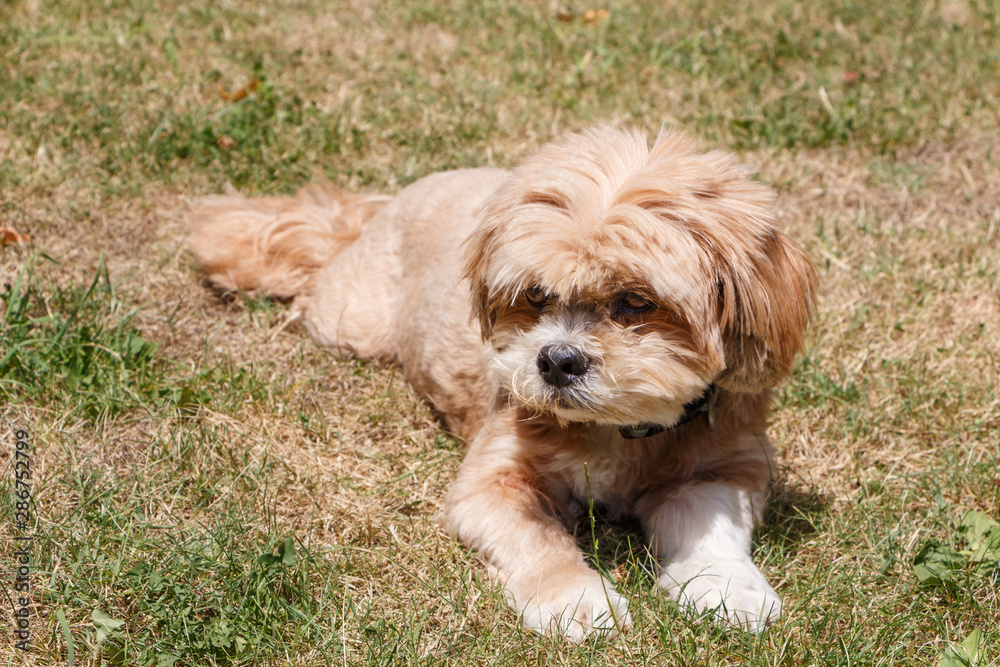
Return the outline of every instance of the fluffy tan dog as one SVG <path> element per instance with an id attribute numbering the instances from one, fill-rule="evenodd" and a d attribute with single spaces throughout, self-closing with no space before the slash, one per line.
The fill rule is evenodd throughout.
<path id="1" fill-rule="evenodd" d="M 787 374 L 801 342 L 814 298 L 816 272 L 804 253 L 772 225 L 772 192 L 724 152 L 698 153 L 692 141 L 675 132 L 661 132 L 651 149 L 643 132 L 599 126 L 549 144 L 513 172 L 481 168 L 434 174 L 415 182 L 394 197 L 350 197 L 315 187 L 289 199 L 209 198 L 193 214 L 192 248 L 216 286 L 294 298 L 293 307 L 317 342 L 343 352 L 400 363 L 411 383 L 429 399 L 470 448 L 447 499 L 447 517 L 457 537 L 483 554 L 526 627 L 579 640 L 594 630 L 611 631 L 630 625 L 627 601 L 587 563 L 564 523 L 591 498 L 609 517 L 632 515 L 642 522 L 661 565 L 659 584 L 674 600 L 696 611 L 714 609 L 720 618 L 756 632 L 780 613 L 780 599 L 750 559 L 751 532 L 762 511 L 773 469 L 771 445 L 765 432 L 770 388 Z"/>

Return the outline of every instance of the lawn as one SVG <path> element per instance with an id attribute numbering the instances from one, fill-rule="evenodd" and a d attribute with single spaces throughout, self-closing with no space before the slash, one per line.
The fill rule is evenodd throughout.
<path id="1" fill-rule="evenodd" d="M 1000 6 L 993 0 L 758 2 L 636 2 L 599 5 L 414 0 L 293 1 L 11 0 L 0 5 L 0 256 L 0 661 L 10 665 L 523 665 L 1000 665 L 1000 501 Z M 778 222 L 815 259 L 821 275 L 819 307 L 794 373 L 777 392 L 771 427 L 781 463 L 766 520 L 755 535 L 755 559 L 784 600 L 784 616 L 758 637 L 683 615 L 656 590 L 651 561 L 634 526 L 584 521 L 575 530 L 593 560 L 615 573 L 632 604 L 634 628 L 625 636 L 576 645 L 522 631 L 479 559 L 442 530 L 440 506 L 464 451 L 393 367 L 331 356 L 284 319 L 287 306 L 264 299 L 225 298 L 209 289 L 185 246 L 185 215 L 196 198 L 231 186 L 250 194 L 284 194 L 320 176 L 350 190 L 392 192 L 430 172 L 458 167 L 512 165 L 552 137 L 596 122 L 684 128 L 706 147 L 734 151 L 777 191 Z M 30 550 L 31 605 L 20 605 L 17 549 Z M 30 650 L 15 648 L 19 610 L 29 613 Z"/>

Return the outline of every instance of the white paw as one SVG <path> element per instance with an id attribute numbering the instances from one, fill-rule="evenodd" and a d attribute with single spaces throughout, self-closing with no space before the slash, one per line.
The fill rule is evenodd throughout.
<path id="1" fill-rule="evenodd" d="M 781 600 L 749 558 L 725 560 L 695 557 L 679 562 L 671 562 L 665 566 L 659 580 L 659 585 L 679 604 L 699 612 L 714 610 L 715 617 L 753 633 L 760 633 L 768 623 L 777 619 L 781 611 Z"/>
<path id="2" fill-rule="evenodd" d="M 548 569 L 539 576 L 522 575 L 518 578 L 520 585 L 508 580 L 506 590 L 509 602 L 520 614 L 524 627 L 542 633 L 565 637 L 575 642 L 581 642 L 593 633 L 613 634 L 631 627 L 631 619 L 628 610 L 628 601 L 614 589 L 613 584 L 585 566 Z"/>

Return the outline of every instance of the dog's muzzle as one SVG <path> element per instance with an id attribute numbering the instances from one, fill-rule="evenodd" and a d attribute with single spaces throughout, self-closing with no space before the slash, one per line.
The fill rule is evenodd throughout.
<path id="1" fill-rule="evenodd" d="M 540 375 L 546 383 L 559 388 L 567 387 L 573 384 L 586 374 L 591 361 L 579 350 L 571 346 L 563 345 L 547 345 L 540 350 L 537 360 L 537 365 Z"/>

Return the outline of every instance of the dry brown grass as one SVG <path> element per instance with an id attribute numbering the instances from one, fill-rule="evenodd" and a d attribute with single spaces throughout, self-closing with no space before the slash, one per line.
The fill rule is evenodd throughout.
<path id="1" fill-rule="evenodd" d="M 877 460 L 893 466 L 898 475 L 927 468 L 927 456 L 935 456 L 933 448 L 961 445 L 966 435 L 963 425 L 979 422 L 984 433 L 996 427 L 998 411 L 997 399 L 959 403 L 961 390 L 996 386 L 1000 339 L 987 332 L 1000 330 L 1000 303 L 996 293 L 998 229 L 1000 225 L 1000 169 L 989 157 L 998 147 L 995 136 L 977 137 L 905 151 L 892 162 L 848 151 L 828 151 L 767 160 L 763 175 L 781 185 L 780 218 L 807 246 L 824 270 L 820 310 L 813 330 L 813 347 L 834 383 L 864 383 L 872 431 L 861 448 L 846 447 L 840 432 L 789 431 L 789 441 L 796 443 L 790 462 L 820 489 L 833 482 L 841 489 L 846 481 L 835 472 L 854 476 Z M 901 399 L 900 391 L 927 390 L 927 402 L 915 405 Z M 804 424 L 829 421 L 829 416 L 815 411 L 794 417 Z M 910 387 L 916 374 L 926 386 Z"/>

